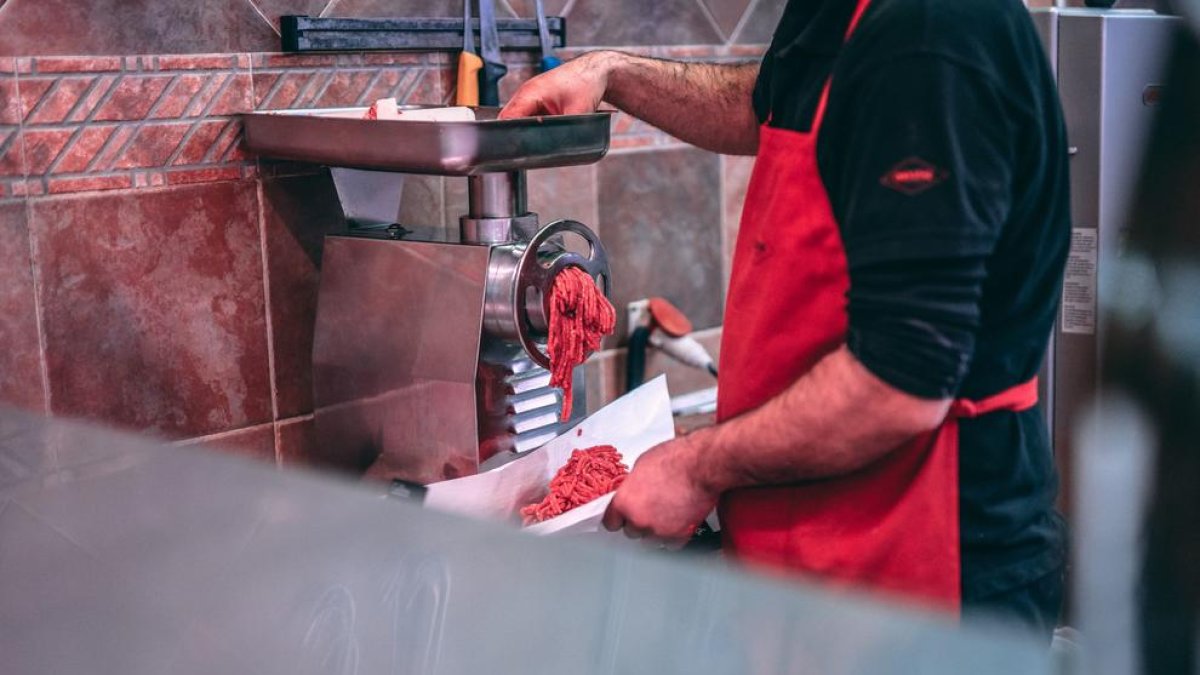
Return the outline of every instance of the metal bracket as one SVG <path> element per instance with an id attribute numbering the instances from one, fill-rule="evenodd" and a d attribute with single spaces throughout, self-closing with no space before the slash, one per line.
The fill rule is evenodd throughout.
<path id="1" fill-rule="evenodd" d="M 281 16 L 282 51 L 289 53 L 382 50 L 457 51 L 461 49 L 464 21 L 460 18 L 317 18 L 300 15 Z M 497 20 L 501 49 L 532 51 L 541 49 L 536 19 L 509 18 Z M 547 17 L 553 47 L 561 48 L 566 46 L 566 23 L 564 17 Z M 471 21 L 477 34 L 479 29 L 479 20 Z"/>

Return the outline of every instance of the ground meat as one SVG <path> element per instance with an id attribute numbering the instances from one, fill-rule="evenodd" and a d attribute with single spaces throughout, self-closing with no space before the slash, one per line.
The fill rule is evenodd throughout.
<path id="1" fill-rule="evenodd" d="M 592 278 L 580 268 L 568 267 L 556 276 L 551 289 L 548 346 L 552 377 L 550 386 L 562 388 L 564 396 L 561 420 L 568 420 L 572 411 L 572 381 L 574 368 L 583 363 L 590 354 L 599 348 L 601 339 L 614 331 L 616 311 Z"/>
<path id="2" fill-rule="evenodd" d="M 549 492 L 541 502 L 520 509 L 523 521 L 526 526 L 547 520 L 594 500 L 617 489 L 629 471 L 615 447 L 607 444 L 586 449 L 574 451 L 568 461 L 557 473 L 549 484 Z"/>

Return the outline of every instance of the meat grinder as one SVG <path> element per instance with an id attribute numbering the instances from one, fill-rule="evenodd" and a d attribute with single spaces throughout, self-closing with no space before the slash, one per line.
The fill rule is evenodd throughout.
<path id="1" fill-rule="evenodd" d="M 262 155 L 329 164 L 350 228 L 325 239 L 313 352 L 316 456 L 324 464 L 381 479 L 427 483 L 476 473 L 484 465 L 497 465 L 544 444 L 587 413 L 584 369 L 575 369 L 572 418 L 561 422 L 562 392 L 550 387 L 549 359 L 543 346 L 549 329 L 549 292 L 557 274 L 570 266 L 582 268 L 608 295 L 611 281 L 604 247 L 589 227 L 568 219 L 542 226 L 527 206 L 526 169 L 593 163 L 607 153 L 610 123 L 606 114 L 496 121 L 494 109 L 480 109 L 474 122 L 414 122 L 362 119 L 358 109 L 264 112 L 245 116 L 247 147 Z M 414 173 L 463 177 L 468 183 L 468 212 L 461 217 L 457 231 L 396 222 L 401 175 Z"/>

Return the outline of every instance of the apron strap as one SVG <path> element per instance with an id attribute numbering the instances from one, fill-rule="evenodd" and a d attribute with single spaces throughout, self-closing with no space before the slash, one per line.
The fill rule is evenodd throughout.
<path id="1" fill-rule="evenodd" d="M 815 134 L 819 130 L 824 118 L 832 82 L 832 75 L 827 79 L 823 87 L 811 128 L 811 133 Z M 856 29 L 865 12 L 870 4 L 870 0 L 857 0 L 857 5 L 846 33 L 844 41 L 848 41 Z"/>
<path id="2" fill-rule="evenodd" d="M 996 394 L 977 401 L 973 401 L 965 399 L 956 399 L 951 405 L 949 416 L 953 418 L 974 418 L 988 413 L 1002 410 L 1016 412 L 1032 409 L 1038 403 L 1038 379 L 1035 375 L 1032 379 Z"/>

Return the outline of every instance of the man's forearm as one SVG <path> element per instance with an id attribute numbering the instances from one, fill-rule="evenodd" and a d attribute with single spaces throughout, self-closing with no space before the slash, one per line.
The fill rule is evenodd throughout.
<path id="1" fill-rule="evenodd" d="M 757 119 L 753 108 L 752 95 L 759 68 L 758 63 L 736 64 L 718 64 L 670 61 L 640 57 L 616 52 L 604 52 L 604 58 L 612 60 L 605 100 L 620 109 L 651 124 L 684 141 L 711 151 L 729 154 L 755 154 L 757 150 Z"/>
<path id="2" fill-rule="evenodd" d="M 727 422 L 689 436 L 688 452 L 694 480 L 714 494 L 745 486 L 782 484 L 844 475 L 864 467 L 911 438 L 936 428 L 944 419 L 950 402 L 916 398 L 897 390 L 874 376 L 844 347 L 824 358 L 807 374 L 782 393 L 756 409 Z"/>

